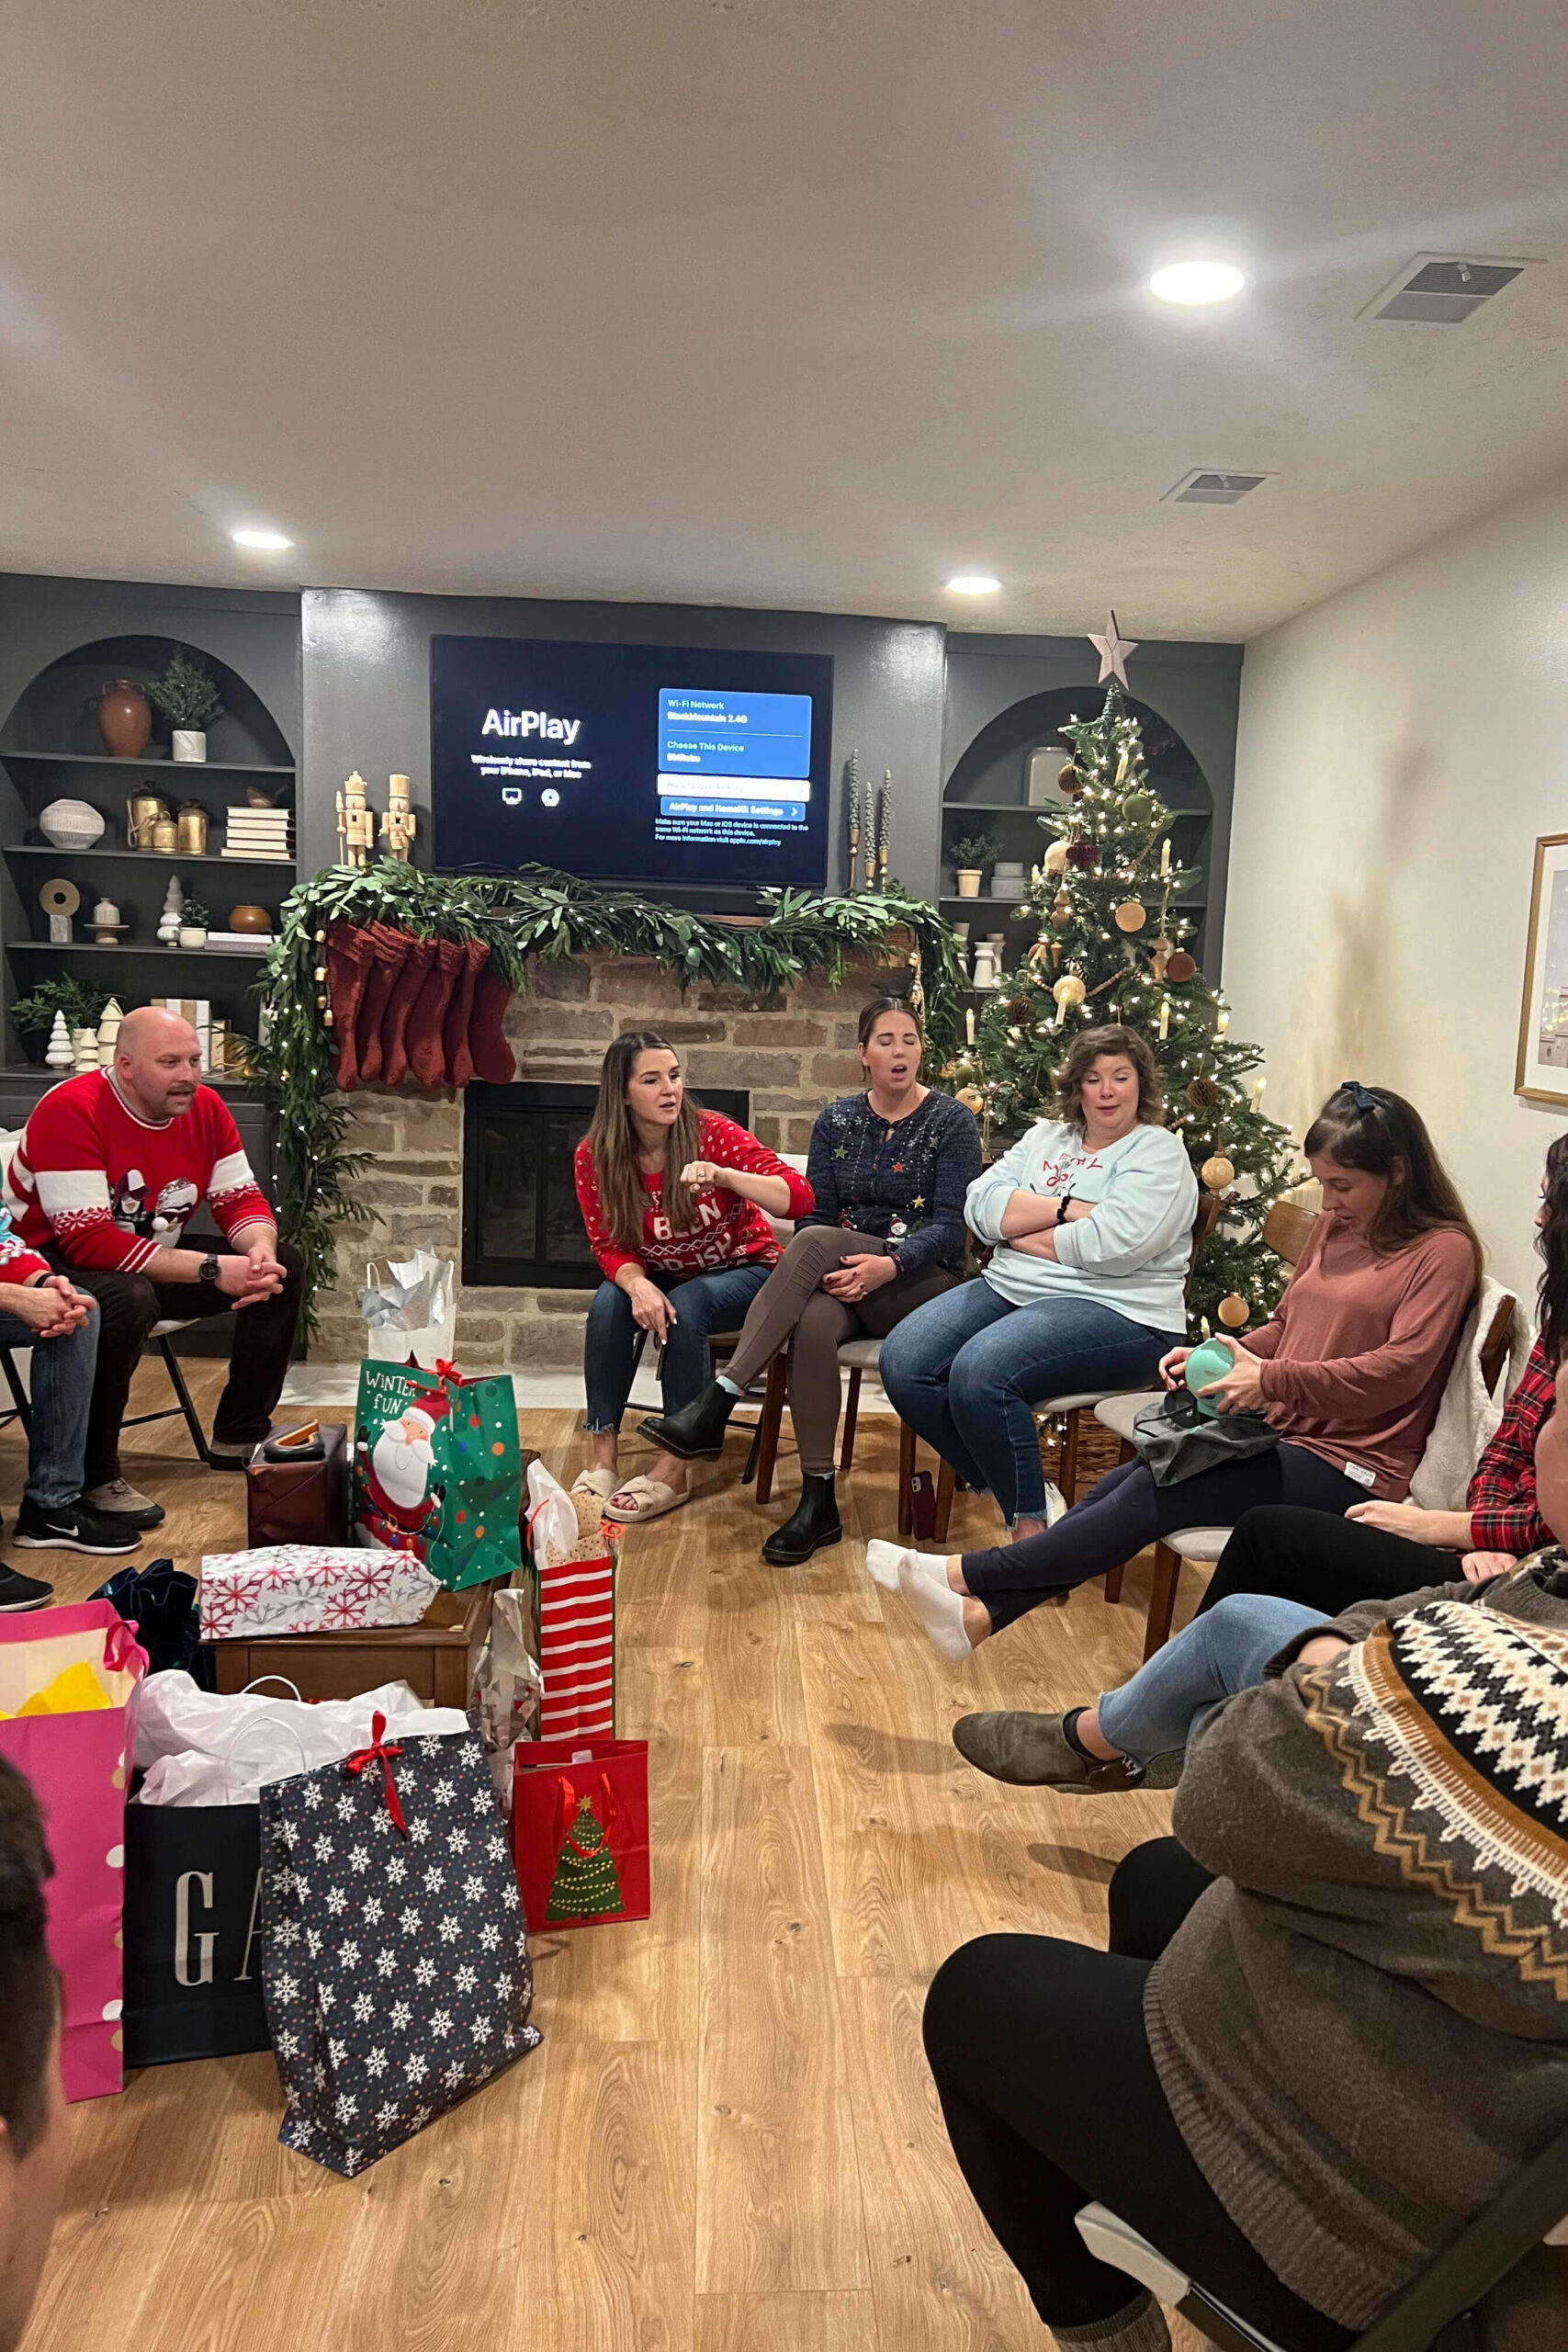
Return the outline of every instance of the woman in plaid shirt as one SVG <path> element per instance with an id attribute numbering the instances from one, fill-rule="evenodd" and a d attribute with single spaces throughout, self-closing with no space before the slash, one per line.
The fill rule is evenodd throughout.
<path id="1" fill-rule="evenodd" d="M 1232 1593 L 1262 1593 L 1302 1602 L 1333 1615 L 1363 1598 L 1395 1598 L 1422 1585 L 1463 1577 L 1480 1583 L 1555 1540 L 1538 1509 L 1534 1456 L 1535 1441 L 1552 1410 L 1557 1366 L 1568 1344 L 1568 1135 L 1548 1149 L 1536 1244 L 1544 1263 L 1538 1292 L 1539 1337 L 1468 1487 L 1464 1510 L 1446 1511 L 1376 1500 L 1355 1506 L 1344 1521 L 1311 1510 L 1269 1506 L 1246 1514 L 1230 1538 L 1199 1608 L 1206 1611 Z"/>

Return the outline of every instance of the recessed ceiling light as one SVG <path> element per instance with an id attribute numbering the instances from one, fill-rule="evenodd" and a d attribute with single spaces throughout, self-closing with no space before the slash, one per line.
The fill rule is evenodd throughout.
<path id="1" fill-rule="evenodd" d="M 289 548 L 294 543 L 283 534 L 271 530 L 256 528 L 240 528 L 230 534 L 234 544 L 244 548 L 261 551 L 278 551 Z"/>
<path id="2" fill-rule="evenodd" d="M 994 577 L 978 573 L 955 575 L 948 580 L 946 586 L 950 592 L 966 595 L 987 595 L 999 591 L 1000 582 Z"/>
<path id="3" fill-rule="evenodd" d="M 1179 305 L 1197 306 L 1226 300 L 1240 293 L 1247 281 L 1243 271 L 1224 262 L 1197 260 L 1169 265 L 1156 271 L 1149 280 L 1149 290 L 1159 300 Z"/>

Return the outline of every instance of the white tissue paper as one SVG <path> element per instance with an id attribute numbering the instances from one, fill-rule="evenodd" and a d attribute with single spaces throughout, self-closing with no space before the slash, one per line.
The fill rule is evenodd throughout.
<path id="1" fill-rule="evenodd" d="M 372 1717 L 379 1712 L 387 1720 L 386 1738 L 440 1736 L 468 1729 L 467 1715 L 459 1710 L 424 1707 L 405 1682 L 392 1682 L 350 1699 L 312 1704 L 254 1693 L 218 1694 L 205 1691 L 184 1671 L 172 1669 L 148 1676 L 143 1682 L 134 1760 L 146 1775 L 138 1797 L 141 1804 L 228 1805 L 257 1803 L 263 1784 L 334 1762 L 370 1744 Z"/>

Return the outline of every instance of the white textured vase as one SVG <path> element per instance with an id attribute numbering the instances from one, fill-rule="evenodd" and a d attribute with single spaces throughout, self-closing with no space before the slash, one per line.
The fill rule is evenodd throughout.
<path id="1" fill-rule="evenodd" d="M 93 846 L 105 833 L 105 820 L 98 810 L 80 799 L 62 798 L 51 802 L 43 809 L 39 820 L 39 830 L 52 846 L 62 849 L 85 850 Z"/>
<path id="2" fill-rule="evenodd" d="M 172 739 L 172 760 L 179 763 L 204 763 L 207 758 L 207 738 L 204 731 L 175 729 Z"/>

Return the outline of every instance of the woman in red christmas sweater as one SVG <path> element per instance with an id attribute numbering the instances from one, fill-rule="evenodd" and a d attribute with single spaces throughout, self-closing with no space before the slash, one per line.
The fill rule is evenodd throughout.
<path id="1" fill-rule="evenodd" d="M 594 1464 L 577 1483 L 604 1498 L 607 1516 L 625 1522 L 641 1521 L 674 1508 L 688 1498 L 690 1465 L 660 1453 L 648 1474 L 617 1484 L 618 1430 L 630 1392 L 637 1327 L 662 1341 L 661 1387 L 665 1414 L 677 1412 L 697 1396 L 710 1378 L 708 1334 L 737 1329 L 782 1250 L 764 1216 L 796 1219 L 812 1210 L 814 1195 L 802 1176 L 736 1123 L 700 1107 L 684 1091 L 677 1055 L 657 1032 L 641 1030 L 616 1038 L 604 1057 L 593 1122 L 575 1155 L 575 1182 L 590 1243 L 605 1279 L 592 1301 L 585 1329 L 586 1427 L 593 1442 Z"/>

